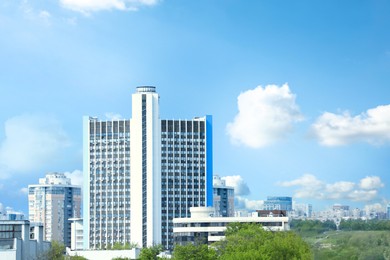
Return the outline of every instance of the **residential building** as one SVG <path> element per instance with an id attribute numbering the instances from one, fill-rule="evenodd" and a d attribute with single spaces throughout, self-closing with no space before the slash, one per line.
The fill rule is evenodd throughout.
<path id="1" fill-rule="evenodd" d="M 165 248 L 172 249 L 173 243 L 173 229 L 172 218 L 177 217 L 189 217 L 190 213 L 189 209 L 193 206 L 212 206 L 212 127 L 211 116 L 197 117 L 191 120 L 174 120 L 160 119 L 159 110 L 159 96 L 154 87 L 149 86 L 137 87 L 137 91 L 132 96 L 132 118 L 128 120 L 118 120 L 102 121 L 94 117 L 84 117 L 84 205 L 90 205 L 84 208 L 83 216 L 84 222 L 84 247 L 91 249 L 105 247 L 109 244 L 130 242 L 135 243 L 143 247 L 158 243 L 162 243 Z"/>
<path id="2" fill-rule="evenodd" d="M 0 220 L 0 259 L 14 260 L 37 259 L 42 259 L 45 253 L 49 250 L 51 245 L 49 241 L 44 241 L 43 230 L 43 225 L 30 226 L 30 222 L 27 220 L 18 220 L 14 221 L 8 220 Z"/>
<path id="3" fill-rule="evenodd" d="M 213 175 L 213 198 L 214 216 L 219 217 L 233 217 L 234 215 L 234 188 L 229 186 L 226 186 L 226 181 L 217 175 Z"/>
<path id="4" fill-rule="evenodd" d="M 42 223 L 44 227 L 43 235 L 45 240 L 50 241 L 56 240 L 62 242 L 67 246 L 70 247 L 71 241 L 71 224 L 68 218 L 76 217 L 80 217 L 81 213 L 81 187 L 76 185 L 71 185 L 71 180 L 62 173 L 53 172 L 46 174 L 46 178 L 39 178 L 39 184 L 28 186 L 29 193 L 28 197 L 29 201 L 29 220 L 32 222 Z"/>
<path id="5" fill-rule="evenodd" d="M 84 246 L 83 245 L 84 238 L 83 240 L 83 219 L 81 218 L 73 218 L 69 219 L 71 222 L 71 244 L 70 249 L 74 251 L 75 250 L 83 250 Z"/>
<path id="6" fill-rule="evenodd" d="M 288 212 L 292 211 L 292 197 L 274 196 L 268 196 L 266 201 L 264 201 L 264 210 L 285 210 Z"/>
<path id="7" fill-rule="evenodd" d="M 213 217 L 214 208 L 210 207 L 193 207 L 191 210 L 191 218 L 173 218 L 174 227 L 173 230 L 175 243 L 177 244 L 184 245 L 188 243 L 199 243 L 210 244 L 214 242 L 219 241 L 225 237 L 224 234 L 228 224 L 236 222 L 245 223 L 257 223 L 262 225 L 266 230 L 275 231 L 285 231 L 290 229 L 289 224 L 289 219 L 286 215 L 286 211 L 279 210 L 274 213 L 268 210 L 266 215 L 264 215 L 265 211 L 253 212 L 251 216 L 245 217 Z"/>

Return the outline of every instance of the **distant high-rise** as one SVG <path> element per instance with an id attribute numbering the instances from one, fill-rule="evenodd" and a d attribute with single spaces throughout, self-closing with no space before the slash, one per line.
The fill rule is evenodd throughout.
<path id="1" fill-rule="evenodd" d="M 214 216 L 217 217 L 234 217 L 234 188 L 229 186 L 226 186 L 226 182 L 217 175 L 213 175 L 213 198 Z"/>
<path id="2" fill-rule="evenodd" d="M 71 241 L 71 222 L 68 220 L 73 217 L 80 217 L 81 213 L 81 186 L 71 185 L 71 180 L 62 173 L 48 173 L 45 178 L 40 178 L 38 185 L 28 185 L 29 195 L 28 194 L 29 203 L 29 220 L 32 222 L 36 222 L 43 223 L 44 228 L 43 233 L 44 239 L 50 241 L 54 240 L 63 242 L 66 246 L 70 247 Z"/>
<path id="3" fill-rule="evenodd" d="M 132 96 L 132 120 L 122 120 L 100 121 L 96 118 L 84 117 L 84 205 L 90 205 L 84 208 L 84 248 L 98 248 L 118 242 L 122 243 L 131 242 L 143 247 L 158 243 L 162 243 L 165 248 L 171 249 L 173 245 L 173 228 L 172 219 L 176 217 L 190 217 L 189 208 L 195 206 L 212 206 L 212 129 L 211 116 L 202 117 L 191 120 L 161 120 L 159 113 L 159 96 L 154 87 L 144 86 L 137 87 L 137 91 Z"/>
<path id="4" fill-rule="evenodd" d="M 267 210 L 281 210 L 292 211 L 292 197 L 274 196 L 268 196 L 266 201 L 264 201 L 264 209 Z"/>

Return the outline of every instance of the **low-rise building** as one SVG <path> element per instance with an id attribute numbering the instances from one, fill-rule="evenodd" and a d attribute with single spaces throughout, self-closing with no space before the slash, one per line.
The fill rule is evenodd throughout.
<path id="1" fill-rule="evenodd" d="M 21 260 L 30 259 L 28 260 L 42 259 L 45 253 L 50 249 L 51 243 L 43 240 L 43 225 L 38 225 L 30 226 L 30 222 L 27 220 L 12 221 L 8 220 L 0 220 L 0 259 L 15 260 Z"/>
<path id="2" fill-rule="evenodd" d="M 210 244 L 225 238 L 224 234 L 228 224 L 237 222 L 244 223 L 257 223 L 262 225 L 266 230 L 277 231 L 286 231 L 290 229 L 289 224 L 289 219 L 286 215 L 286 211 L 278 211 L 274 213 L 270 211 L 264 217 L 265 211 L 259 212 L 255 212 L 249 217 L 213 217 L 214 208 L 210 207 L 192 207 L 190 210 L 191 214 L 191 218 L 173 218 L 173 231 L 175 244 L 183 245 L 189 243 L 201 243 Z"/>

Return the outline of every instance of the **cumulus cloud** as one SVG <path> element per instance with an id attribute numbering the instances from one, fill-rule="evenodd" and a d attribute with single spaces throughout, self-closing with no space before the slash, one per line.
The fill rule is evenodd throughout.
<path id="1" fill-rule="evenodd" d="M 336 146 L 345 145 L 356 142 L 365 142 L 370 144 L 379 145 L 390 142 L 390 105 L 386 105 L 380 106 L 368 110 L 360 115 L 352 116 L 348 111 L 341 114 L 337 114 L 326 112 L 321 115 L 312 126 L 312 131 L 315 137 L 319 140 L 320 144 L 327 146 Z"/>
<path id="2" fill-rule="evenodd" d="M 0 144 L 0 177 L 6 177 L 7 172 L 23 172 L 27 173 L 40 168 L 44 165 L 50 163 L 58 154 L 60 150 L 70 145 L 67 135 L 57 120 L 53 118 L 39 115 L 23 115 L 8 119 L 5 123 L 5 138 Z"/>
<path id="3" fill-rule="evenodd" d="M 262 209 L 263 207 L 264 201 L 262 200 L 252 200 L 244 197 L 251 194 L 250 190 L 247 184 L 244 180 L 240 175 L 232 175 L 234 176 L 229 176 L 221 177 L 221 179 L 225 180 L 227 186 L 230 186 L 234 188 L 235 204 L 235 209 L 250 210 L 255 210 Z"/>
<path id="4" fill-rule="evenodd" d="M 378 176 L 368 176 L 360 180 L 360 187 L 363 189 L 367 190 L 380 188 L 384 187 L 384 185 L 381 180 Z"/>
<path id="5" fill-rule="evenodd" d="M 230 137 L 232 142 L 236 144 L 242 144 L 254 148 L 258 148 L 266 146 L 285 137 L 293 129 L 293 123 L 304 120 L 295 101 L 296 97 L 290 90 L 288 85 L 285 84 L 280 87 L 276 85 L 269 85 L 265 87 L 260 86 L 242 93 L 238 97 L 238 112 L 233 121 L 227 125 L 227 132 Z"/>
<path id="6" fill-rule="evenodd" d="M 341 200 L 364 201 L 371 201 L 378 198 L 378 189 L 384 187 L 384 185 L 378 176 L 369 176 L 362 179 L 357 183 L 345 181 L 341 181 L 333 183 L 327 183 L 318 179 L 314 175 L 306 174 L 297 179 L 278 183 L 281 187 L 291 187 L 295 186 L 298 187 L 294 195 L 295 198 L 312 198 L 322 200 Z"/>
<path id="7" fill-rule="evenodd" d="M 250 199 L 239 196 L 236 196 L 235 199 L 235 209 L 254 210 L 259 210 L 263 209 L 264 204 L 264 200 L 250 200 Z"/>
<path id="8" fill-rule="evenodd" d="M 250 190 L 247 184 L 240 175 L 235 175 L 233 176 L 227 176 L 220 178 L 224 180 L 225 180 L 227 186 L 235 187 L 234 188 L 234 192 L 235 196 L 245 196 L 250 194 Z"/>
<path id="9" fill-rule="evenodd" d="M 129 10 L 134 11 L 138 10 L 139 7 L 144 6 L 152 6 L 157 4 L 160 0 L 60 0 L 61 7 L 86 14 L 90 14 L 88 13 L 106 10 L 116 10 L 127 11 Z"/>
<path id="10" fill-rule="evenodd" d="M 78 185 L 82 186 L 83 184 L 83 172 L 80 170 L 75 170 L 72 172 L 66 172 L 64 173 L 66 177 L 71 179 L 71 184 L 74 185 Z"/>

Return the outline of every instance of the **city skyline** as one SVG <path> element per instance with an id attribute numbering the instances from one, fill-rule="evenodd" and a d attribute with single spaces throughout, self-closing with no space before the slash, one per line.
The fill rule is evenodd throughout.
<path id="1" fill-rule="evenodd" d="M 351 4 L 332 1 L 322 3 L 309 1 L 268 3 L 261 1 L 243 4 L 238 1 L 217 2 L 201 1 L 105 1 L 97 5 L 84 1 L 61 0 L 57 1 L 18 1 L 4 0 L 0 5 L 0 161 L 0 204 L 28 214 L 27 186 L 49 171 L 65 172 L 75 184 L 82 184 L 82 116 L 89 115 L 110 119 L 131 117 L 131 95 L 138 85 L 156 85 L 161 98 L 160 118 L 190 119 L 197 115 L 213 115 L 213 172 L 225 178 L 227 185 L 235 186 L 238 205 L 250 209 L 257 209 L 268 196 L 291 196 L 300 203 L 311 203 L 314 211 L 339 203 L 361 208 L 379 203 L 384 207 L 390 199 L 389 153 L 390 130 L 389 73 L 390 67 L 389 2 Z"/>

